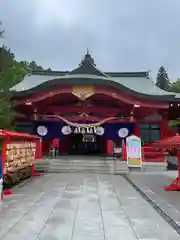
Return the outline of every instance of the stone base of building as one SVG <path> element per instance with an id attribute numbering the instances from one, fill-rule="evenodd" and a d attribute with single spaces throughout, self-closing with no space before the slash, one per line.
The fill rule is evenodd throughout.
<path id="1" fill-rule="evenodd" d="M 142 168 L 129 167 L 129 171 L 132 172 L 155 172 L 153 173 L 158 172 L 162 172 L 167 171 L 167 163 L 160 163 L 150 162 L 146 162 L 148 163 L 143 163 L 143 164 Z"/>
<path id="2" fill-rule="evenodd" d="M 162 172 L 167 171 L 167 164 L 166 162 L 162 163 L 149 162 L 147 163 L 143 163 L 142 171 L 145 172 Z"/>

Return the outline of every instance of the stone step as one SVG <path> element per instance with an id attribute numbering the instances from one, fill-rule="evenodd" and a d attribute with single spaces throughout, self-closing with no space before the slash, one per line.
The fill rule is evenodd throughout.
<path id="1" fill-rule="evenodd" d="M 75 168 L 73 167 L 80 168 L 108 168 L 106 169 L 111 168 L 117 168 L 119 169 L 123 168 L 127 168 L 127 164 L 112 164 L 100 165 L 90 164 L 92 165 L 88 164 L 87 165 L 83 164 L 57 164 L 59 165 L 51 164 L 36 164 L 35 167 L 38 168 L 46 167 L 51 168 Z"/>
<path id="2" fill-rule="evenodd" d="M 74 172 L 95 173 L 116 174 L 118 174 L 128 173 L 130 171 L 129 170 L 126 162 L 120 161 L 101 159 L 90 159 L 86 160 L 82 159 L 69 159 L 65 158 L 67 159 L 49 159 L 38 161 L 35 162 L 35 167 L 36 171 L 43 172 L 61 173 L 64 172 Z"/>
<path id="3" fill-rule="evenodd" d="M 124 175 L 122 174 L 126 174 L 129 172 L 123 171 L 104 171 L 90 170 L 92 171 L 86 170 L 77 170 L 71 169 L 69 170 L 56 170 L 42 171 L 45 173 L 87 173 L 102 174 L 111 174 L 116 175 L 120 174 Z"/>
<path id="4" fill-rule="evenodd" d="M 107 165 L 111 164 L 115 165 L 113 164 L 126 164 L 126 162 L 122 161 L 106 160 L 102 161 L 104 160 L 94 161 L 85 161 L 81 160 L 73 161 L 65 161 L 49 160 L 39 160 L 41 161 L 36 161 L 35 164 L 39 165 L 43 164 L 60 165 L 76 164 L 89 165 L 102 165 L 102 166 L 107 164 Z"/>
<path id="5" fill-rule="evenodd" d="M 42 169 L 36 168 L 36 171 L 39 172 L 54 173 L 71 172 L 84 172 L 89 173 L 87 172 L 92 173 L 105 173 L 109 174 L 107 173 L 120 174 L 124 174 L 129 172 L 129 170 L 127 169 L 101 169 L 93 168 L 89 169 L 85 168 L 78 169 L 80 168 L 60 168 L 62 169 L 56 168 L 40 168 Z"/>
<path id="6" fill-rule="evenodd" d="M 104 169 L 113 168 L 119 168 L 117 169 L 122 168 L 126 168 L 126 166 L 122 165 L 121 166 L 117 165 L 119 166 L 113 165 L 108 165 L 104 166 L 100 165 L 79 165 L 73 164 L 75 165 L 49 165 L 49 168 L 95 168 L 99 169 L 104 168 Z"/>
<path id="7" fill-rule="evenodd" d="M 84 168 L 78 169 L 80 168 L 64 168 L 60 169 L 54 168 L 49 168 L 47 169 L 36 169 L 37 171 L 53 173 L 71 172 L 78 172 L 95 173 L 113 173 L 111 174 L 119 173 L 123 174 L 128 173 L 128 170 L 124 169 L 100 169 L 94 168 L 88 169 Z"/>

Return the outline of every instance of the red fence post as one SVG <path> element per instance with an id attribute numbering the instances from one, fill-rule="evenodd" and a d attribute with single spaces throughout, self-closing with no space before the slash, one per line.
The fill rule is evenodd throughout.
<path id="1" fill-rule="evenodd" d="M 123 138 L 122 143 L 122 148 L 121 159 L 125 161 L 127 160 L 126 147 L 125 141 Z"/>

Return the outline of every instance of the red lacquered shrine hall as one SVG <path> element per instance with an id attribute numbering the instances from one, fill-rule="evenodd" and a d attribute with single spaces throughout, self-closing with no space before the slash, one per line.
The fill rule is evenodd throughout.
<path id="1" fill-rule="evenodd" d="M 149 75 L 149 72 L 103 72 L 97 68 L 92 56 L 87 52 L 79 66 L 71 71 L 53 71 L 49 72 L 41 71 L 34 71 L 30 74 L 26 76 L 22 82 L 13 87 L 14 95 L 12 99 L 12 103 L 15 109 L 19 114 L 16 120 L 18 128 L 18 130 L 32 134 L 37 134 L 42 137 L 43 151 L 48 152 L 51 145 L 54 140 L 59 141 L 59 152 L 63 154 L 66 153 L 111 153 L 113 147 L 120 147 L 123 139 L 132 134 L 140 136 L 143 142 L 151 142 L 159 140 L 169 136 L 168 125 L 168 120 L 179 117 L 180 98 L 177 94 L 164 91 L 158 88 L 154 83 Z"/>

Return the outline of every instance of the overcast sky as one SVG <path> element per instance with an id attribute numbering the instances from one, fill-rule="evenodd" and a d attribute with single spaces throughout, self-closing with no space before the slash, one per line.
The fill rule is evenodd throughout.
<path id="1" fill-rule="evenodd" d="M 158 68 L 162 65 L 168 69 L 169 76 L 172 80 L 180 76 L 180 0 L 0 0 L 0 20 L 2 21 L 5 32 L 5 37 L 3 41 L 12 49 L 18 59 L 31 61 L 34 60 L 45 68 L 49 67 L 56 70 L 67 70 L 75 68 L 79 64 L 88 47 L 98 67 L 103 71 L 132 71 L 151 70 L 155 77 Z"/>

